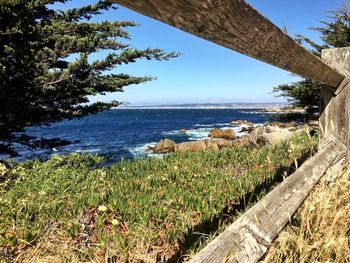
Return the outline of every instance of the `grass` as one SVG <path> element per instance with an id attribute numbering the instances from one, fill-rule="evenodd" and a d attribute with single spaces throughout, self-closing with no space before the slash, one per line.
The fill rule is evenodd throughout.
<path id="1" fill-rule="evenodd" d="M 239 147 L 218 152 L 208 151 L 197 153 L 173 154 L 163 159 L 150 158 L 132 161 L 122 161 L 110 167 L 99 167 L 104 158 L 85 155 L 72 154 L 67 156 L 54 156 L 48 162 L 31 161 L 0 171 L 0 260 L 7 261 L 36 262 L 154 262 L 169 260 L 177 261 L 178 257 L 190 251 L 194 252 L 212 238 L 212 225 L 222 226 L 234 208 L 243 204 L 245 196 L 263 185 L 274 182 L 276 178 L 284 176 L 291 171 L 291 167 L 312 154 L 317 144 L 317 140 L 304 133 L 295 136 L 291 141 L 255 149 L 251 149 Z M 194 242 L 189 242 L 190 238 L 195 238 Z"/>
<path id="2" fill-rule="evenodd" d="M 343 263 L 350 262 L 350 167 L 344 173 L 336 177 L 336 179 L 331 181 L 324 178 L 312 193 L 294 217 L 291 224 L 283 231 L 275 241 L 269 250 L 263 262 L 289 263 L 294 262 L 302 263 L 311 262 L 332 262 Z"/>

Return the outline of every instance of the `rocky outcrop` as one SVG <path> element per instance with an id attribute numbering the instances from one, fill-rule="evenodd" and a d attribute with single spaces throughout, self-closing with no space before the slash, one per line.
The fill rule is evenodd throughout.
<path id="1" fill-rule="evenodd" d="M 186 142 L 178 144 L 177 144 L 175 148 L 175 152 L 181 152 L 179 153 L 188 152 L 197 152 L 202 151 L 207 149 L 208 147 L 205 141 L 195 141 L 191 142 Z"/>
<path id="2" fill-rule="evenodd" d="M 298 108 L 287 106 L 285 107 L 276 107 L 260 109 L 259 111 L 261 112 L 274 113 L 286 113 L 284 114 L 296 113 L 305 114 L 306 112 L 307 111 L 303 108 Z"/>
<path id="3" fill-rule="evenodd" d="M 208 136 L 208 137 L 213 138 L 220 138 L 230 140 L 232 140 L 236 138 L 235 132 L 231 129 L 224 129 L 226 130 L 216 128 L 214 129 L 212 129 Z"/>
<path id="4" fill-rule="evenodd" d="M 234 141 L 230 140 L 224 140 L 220 139 L 222 140 L 217 140 L 216 143 L 219 149 L 232 148 L 234 145 Z"/>
<path id="5" fill-rule="evenodd" d="M 244 139 L 247 140 L 253 145 L 260 146 L 268 144 L 275 144 L 284 140 L 286 140 L 290 138 L 293 134 L 293 130 L 289 130 L 288 128 L 281 128 L 277 126 L 265 125 L 266 126 L 261 126 L 257 127 Z"/>
<path id="6" fill-rule="evenodd" d="M 257 147 L 269 144 L 275 144 L 291 138 L 295 132 L 295 130 L 299 131 L 303 130 L 296 126 L 282 125 L 273 124 L 275 125 L 269 125 L 253 127 L 252 132 L 237 139 L 232 129 L 223 130 L 219 129 L 213 129 L 209 135 L 210 139 L 206 140 L 186 142 L 177 144 L 174 141 L 166 139 L 161 141 L 154 147 L 153 151 L 156 153 L 160 153 L 181 152 L 179 153 L 188 152 L 197 152 L 205 150 L 212 150 L 216 151 L 227 148 L 232 148 L 237 146 L 250 147 Z"/>
<path id="7" fill-rule="evenodd" d="M 176 147 L 176 143 L 174 141 L 167 139 L 163 140 L 161 140 L 161 141 L 157 143 L 153 150 L 156 153 L 163 154 L 167 153 L 174 152 Z"/>
<path id="8" fill-rule="evenodd" d="M 261 127 L 264 133 L 270 133 L 279 132 L 283 130 L 283 129 L 277 126 L 266 125 Z"/>
<path id="9" fill-rule="evenodd" d="M 212 150 L 217 151 L 221 149 L 219 146 L 218 141 L 208 140 L 209 141 L 205 141 L 207 146 L 207 150 L 208 149 Z"/>
<path id="10" fill-rule="evenodd" d="M 254 126 L 244 126 L 242 127 L 240 132 L 245 132 L 249 133 L 253 131 L 254 130 Z"/>
<path id="11" fill-rule="evenodd" d="M 286 140 L 290 139 L 293 135 L 294 133 L 290 131 L 285 129 L 281 129 L 280 131 L 269 133 L 262 134 L 258 139 L 257 144 L 259 145 L 276 144 L 284 140 Z"/>
<path id="12" fill-rule="evenodd" d="M 185 134 L 186 133 L 189 131 L 186 129 L 181 129 L 180 132 L 181 133 Z"/>
<path id="13" fill-rule="evenodd" d="M 176 147 L 175 151 L 178 152 L 196 152 L 206 150 L 211 150 L 218 151 L 225 148 L 232 148 L 234 145 L 234 141 L 230 140 L 216 139 L 209 139 L 211 140 L 199 141 L 187 142 L 181 143 L 176 145 Z"/>
<path id="14" fill-rule="evenodd" d="M 268 126 L 276 126 L 282 128 L 293 128 L 297 126 L 298 125 L 294 122 L 272 122 L 268 124 L 270 125 Z"/>
<path id="15" fill-rule="evenodd" d="M 266 131 L 263 126 L 257 126 L 257 128 L 256 126 L 254 130 L 253 128 L 253 131 L 249 133 L 249 134 L 245 139 L 249 141 L 251 144 L 256 145 L 257 145 L 258 138 L 263 134 L 267 132 Z"/>
<path id="16" fill-rule="evenodd" d="M 256 147 L 258 146 L 257 143 L 253 142 L 250 137 L 249 135 L 245 135 L 234 141 L 234 143 L 233 147 L 239 146 L 244 147 Z"/>
<path id="17" fill-rule="evenodd" d="M 237 120 L 233 121 L 229 124 L 236 126 L 246 125 L 247 126 L 253 126 L 255 125 L 251 122 L 244 120 Z"/>

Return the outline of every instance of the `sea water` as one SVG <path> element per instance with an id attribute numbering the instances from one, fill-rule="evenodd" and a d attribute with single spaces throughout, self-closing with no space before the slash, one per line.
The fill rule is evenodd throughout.
<path id="1" fill-rule="evenodd" d="M 210 130 L 214 128 L 229 129 L 233 129 L 239 137 L 242 135 L 241 130 L 242 126 L 233 126 L 229 123 L 235 120 L 246 120 L 258 125 L 265 123 L 269 120 L 270 114 L 252 109 L 185 109 L 181 108 L 177 109 L 141 109 L 116 109 L 74 120 L 67 120 L 55 123 L 50 126 L 32 127 L 25 129 L 25 134 L 31 136 L 47 138 L 58 138 L 68 140 L 72 142 L 72 144 L 65 146 L 46 149 L 35 149 L 20 145 L 15 145 L 15 150 L 19 152 L 20 157 L 16 158 L 19 162 L 31 158 L 39 158 L 44 159 L 48 158 L 53 154 L 66 154 L 74 152 L 82 152 L 94 154 L 108 154 L 115 162 L 123 158 L 127 159 L 134 158 L 142 158 L 146 156 L 158 156 L 149 151 L 149 147 L 154 146 L 159 140 L 167 138 L 173 140 L 177 143 L 189 141 L 200 140 L 207 138 Z M 186 133 L 181 132 L 182 129 L 187 129 Z"/>

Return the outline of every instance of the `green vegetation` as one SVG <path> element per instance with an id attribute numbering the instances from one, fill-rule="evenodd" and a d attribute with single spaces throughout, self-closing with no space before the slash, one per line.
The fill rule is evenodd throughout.
<path id="1" fill-rule="evenodd" d="M 88 5 L 63 11 L 51 8 L 53 4 L 66 4 L 69 0 L 39 0 L 16 1 L 2 0 L 0 6 L 0 111 L 0 138 L 10 137 L 12 132 L 20 130 L 25 126 L 43 124 L 68 118 L 75 118 L 105 110 L 118 105 L 116 101 L 105 103 L 100 102 L 89 104 L 88 96 L 123 91 L 123 87 L 151 80 L 153 77 L 136 77 L 121 73 L 113 74 L 111 70 L 122 65 L 134 62 L 139 59 L 146 59 L 167 60 L 178 55 L 174 53 L 166 53 L 159 49 L 151 49 L 139 50 L 129 45 L 130 37 L 126 29 L 137 25 L 129 21 L 112 21 L 94 22 L 90 20 L 109 9 L 116 9 L 114 4 L 108 0 L 98 1 L 93 5 Z M 91 54 L 101 51 L 108 51 L 105 57 L 95 61 L 91 60 Z"/>
<path id="2" fill-rule="evenodd" d="M 321 21 L 324 27 L 313 27 L 311 29 L 320 33 L 323 44 L 317 44 L 310 39 L 301 35 L 296 36 L 298 42 L 307 44 L 312 49 L 309 51 L 320 58 L 322 49 L 332 48 L 349 47 L 350 45 L 350 14 L 345 4 L 343 7 L 333 11 L 329 11 L 330 15 L 330 22 Z M 296 83 L 279 85 L 273 89 L 273 92 L 278 93 L 278 96 L 285 97 L 293 106 L 305 108 L 309 114 L 308 116 L 312 117 L 313 113 L 319 113 L 321 83 L 308 79 L 304 79 Z"/>
<path id="3" fill-rule="evenodd" d="M 247 205 L 250 199 L 267 185 L 272 185 L 292 171 L 290 167 L 296 166 L 315 151 L 318 138 L 311 137 L 308 132 L 303 132 L 287 142 L 255 149 L 240 147 L 217 152 L 207 151 L 198 153 L 172 154 L 162 159 L 153 158 L 131 161 L 122 161 L 110 167 L 99 167 L 104 158 L 85 155 L 54 156 L 48 162 L 30 161 L 11 168 L 0 166 L 0 257 L 9 261 L 13 260 L 33 262 L 80 262 L 84 261 L 100 262 L 107 259 L 116 262 L 153 262 L 179 256 L 195 250 L 209 240 L 216 229 L 207 229 L 208 225 L 221 225 L 230 221 L 237 207 Z"/>

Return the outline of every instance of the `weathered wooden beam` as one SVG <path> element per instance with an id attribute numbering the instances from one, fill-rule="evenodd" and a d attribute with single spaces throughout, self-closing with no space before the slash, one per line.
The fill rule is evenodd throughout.
<path id="1" fill-rule="evenodd" d="M 243 0 L 128 0 L 113 0 L 122 5 L 145 15 L 156 19 L 195 35 L 241 53 L 273 65 L 307 78 L 317 80 L 332 87 L 336 87 L 343 81 L 344 77 L 335 70 L 325 64 L 315 56 L 309 52 L 282 31 Z"/>
<path id="2" fill-rule="evenodd" d="M 333 163 L 344 156 L 345 149 L 341 143 L 334 139 L 313 157 L 304 163 L 294 174 L 289 177 L 249 210 L 188 262 L 193 263 L 220 263 L 224 262 L 247 263 L 257 262 L 265 253 L 272 242 L 277 236 L 284 226 L 288 223 L 295 212 L 300 206 L 319 180 Z"/>
<path id="3" fill-rule="evenodd" d="M 326 49 L 322 50 L 322 61 L 332 68 L 339 72 L 346 77 L 350 77 L 350 47 L 345 47 L 341 48 L 336 48 Z"/>
<path id="4" fill-rule="evenodd" d="M 322 51 L 322 60 L 330 66 L 346 76 L 345 80 L 337 87 L 336 91 L 330 90 L 326 87 L 321 88 L 321 106 L 320 123 L 322 135 L 321 148 L 323 143 L 327 143 L 328 138 L 331 136 L 335 136 L 345 145 L 349 148 L 350 144 L 350 48 L 340 48 L 326 49 Z"/>

